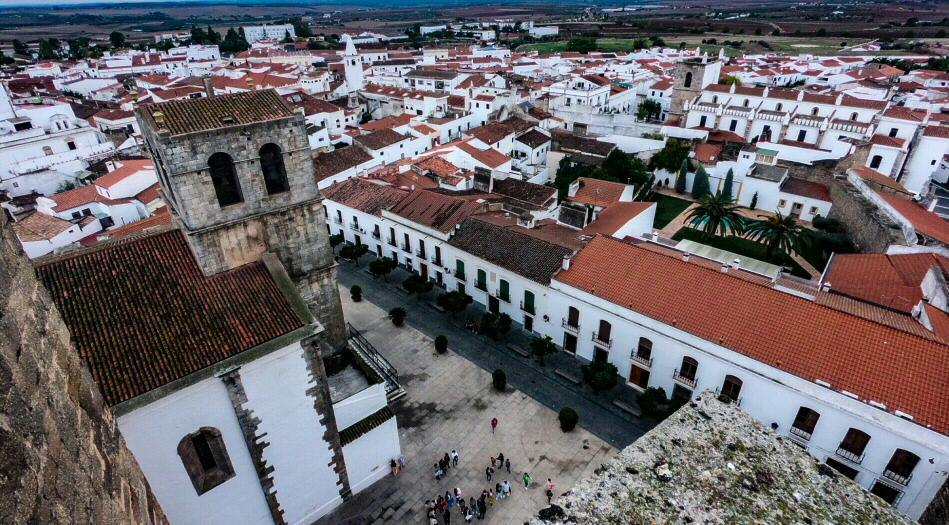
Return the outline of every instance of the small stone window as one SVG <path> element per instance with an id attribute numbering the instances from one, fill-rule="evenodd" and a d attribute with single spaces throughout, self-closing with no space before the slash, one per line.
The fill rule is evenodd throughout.
<path id="1" fill-rule="evenodd" d="M 235 474 L 224 444 L 220 431 L 212 427 L 203 427 L 197 431 L 182 438 L 177 447 L 177 451 L 198 495 L 201 495 L 232 478 Z"/>
<path id="2" fill-rule="evenodd" d="M 690 88 L 692 84 L 693 76 L 692 72 L 687 72 L 684 79 L 683 87 L 686 88 Z"/>
<path id="3" fill-rule="evenodd" d="M 278 145 L 272 143 L 268 143 L 259 150 L 260 164 L 263 175 L 267 193 L 272 194 L 280 193 L 288 191 L 289 187 L 281 149 Z"/>

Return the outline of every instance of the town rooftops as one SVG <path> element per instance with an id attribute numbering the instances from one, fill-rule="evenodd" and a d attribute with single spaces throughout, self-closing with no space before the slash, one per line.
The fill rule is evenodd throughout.
<path id="1" fill-rule="evenodd" d="M 603 207 L 607 207 L 619 201 L 628 187 L 621 183 L 584 177 L 580 177 L 577 182 L 578 186 L 575 194 L 568 197 L 568 200 L 585 204 Z"/>
<path id="2" fill-rule="evenodd" d="M 511 177 L 503 179 L 498 179 L 494 180 L 492 190 L 495 193 L 512 200 L 517 205 L 522 207 L 545 208 L 551 205 L 556 199 L 557 191 L 554 187 L 527 182 Z"/>
<path id="3" fill-rule="evenodd" d="M 570 269 L 556 274 L 554 280 L 660 322 L 808 381 L 828 383 L 833 390 L 855 393 L 860 400 L 881 402 L 889 413 L 899 411 L 912 417 L 915 423 L 949 435 L 949 362 L 946 358 L 949 348 L 944 344 L 853 315 L 719 271 L 603 236 L 597 236 L 573 258 Z M 879 348 L 887 348 L 891 358 L 880 360 Z"/>
<path id="4" fill-rule="evenodd" d="M 368 134 L 355 137 L 356 142 L 370 150 L 379 150 L 407 139 L 407 137 L 391 129 L 381 129 Z"/>
<path id="5" fill-rule="evenodd" d="M 795 195 L 828 202 L 832 202 L 831 195 L 826 185 L 793 177 L 788 177 L 781 186 L 781 191 Z"/>
<path id="6" fill-rule="evenodd" d="M 477 212 L 486 209 L 486 204 L 475 199 L 468 199 L 425 190 L 416 190 L 389 210 L 394 214 L 418 224 L 444 232 L 448 232 L 467 217 Z"/>
<path id="7" fill-rule="evenodd" d="M 459 76 L 459 72 L 438 70 L 431 70 L 415 69 L 406 73 L 404 77 L 415 78 L 433 79 L 440 80 L 451 80 Z"/>
<path id="8" fill-rule="evenodd" d="M 152 160 L 148 159 L 130 159 L 117 162 L 118 166 L 113 170 L 103 175 L 95 180 L 95 185 L 108 189 L 129 177 L 143 171 L 154 171 L 154 166 Z"/>
<path id="9" fill-rule="evenodd" d="M 100 194 L 96 189 L 95 184 L 83 186 L 52 195 L 48 198 L 56 203 L 52 210 L 56 212 L 62 212 L 96 202 L 108 205 L 123 204 L 130 201 L 127 199 L 110 199 Z"/>
<path id="10" fill-rule="evenodd" d="M 918 233 L 944 244 L 949 245 L 949 224 L 942 218 L 913 201 L 887 193 L 878 192 L 878 195 L 910 223 Z"/>
<path id="11" fill-rule="evenodd" d="M 372 160 L 372 156 L 359 146 L 353 145 L 337 148 L 330 152 L 321 154 L 314 157 L 313 163 L 314 167 L 314 175 L 317 181 L 322 180 L 364 163 Z"/>
<path id="12" fill-rule="evenodd" d="M 449 244 L 481 259 L 499 266 L 538 283 L 547 284 L 563 263 L 563 258 L 573 253 L 572 249 L 522 232 L 510 227 L 506 227 L 474 216 L 465 220 L 449 241 Z"/>
<path id="13" fill-rule="evenodd" d="M 939 255 L 930 253 L 894 255 L 880 254 L 835 254 L 828 266 L 822 279 L 823 283 L 829 283 L 832 292 L 844 295 L 909 314 L 920 301 L 923 295 L 921 284 L 926 274 L 933 267 L 944 273 L 949 272 L 949 259 Z"/>
<path id="14" fill-rule="evenodd" d="M 142 106 L 139 111 L 145 121 L 155 129 L 167 129 L 172 136 L 207 131 L 227 127 L 288 118 L 295 114 L 289 104 L 272 89 L 259 91 L 255 91 L 191 99 L 175 100 Z M 162 124 L 157 123 L 155 116 L 160 113 Z"/>
<path id="15" fill-rule="evenodd" d="M 33 212 L 12 225 L 14 231 L 21 242 L 47 241 L 75 226 L 70 222 L 53 216 L 38 212 Z"/>
<path id="16" fill-rule="evenodd" d="M 707 390 L 620 452 L 611 460 L 571 487 L 560 487 L 564 494 L 553 501 L 564 512 L 558 516 L 546 508 L 531 525 L 610 525 L 621 523 L 831 523 L 838 525 L 878 524 L 883 525 L 910 525 L 911 521 L 888 504 L 853 482 L 821 465 L 804 450 L 760 423 L 734 403 L 723 403 Z"/>
<path id="17" fill-rule="evenodd" d="M 381 216 L 381 210 L 393 207 L 410 193 L 386 184 L 382 184 L 358 177 L 354 177 L 333 185 L 322 191 L 325 198 L 345 206 L 376 216 Z"/>
<path id="18" fill-rule="evenodd" d="M 254 262 L 211 277 L 204 276 L 180 231 L 172 229 L 102 243 L 88 250 L 54 258 L 37 266 L 37 275 L 49 291 L 69 329 L 77 351 L 89 368 L 107 403 L 114 406 L 303 327 L 304 323 L 291 307 L 263 262 Z"/>

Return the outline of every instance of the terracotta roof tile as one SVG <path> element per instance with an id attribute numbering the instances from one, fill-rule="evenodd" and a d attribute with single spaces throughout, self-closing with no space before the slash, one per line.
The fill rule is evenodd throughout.
<path id="1" fill-rule="evenodd" d="M 323 191 L 324 198 L 359 211 L 381 217 L 381 211 L 395 205 L 407 196 L 409 192 L 383 184 L 376 183 L 358 177 L 354 177 L 333 185 Z"/>
<path id="2" fill-rule="evenodd" d="M 42 241 L 49 240 L 64 232 L 75 225 L 70 222 L 53 216 L 38 212 L 34 212 L 19 220 L 13 224 L 13 229 L 17 236 L 21 242 Z"/>
<path id="3" fill-rule="evenodd" d="M 889 194 L 877 192 L 881 197 L 901 215 L 911 223 L 917 232 L 945 244 L 949 245 L 949 224 L 943 219 L 934 213 L 927 210 L 915 202 Z"/>
<path id="4" fill-rule="evenodd" d="M 320 154 L 314 157 L 313 161 L 314 167 L 314 175 L 317 181 L 320 181 L 366 162 L 372 160 L 372 156 L 359 146 L 353 145 L 337 148 L 330 152 Z"/>
<path id="5" fill-rule="evenodd" d="M 431 227 L 443 232 L 448 232 L 467 217 L 486 208 L 483 204 L 475 201 L 425 190 L 416 190 L 390 209 L 391 212 L 418 224 Z"/>
<path id="6" fill-rule="evenodd" d="M 823 184 L 805 180 L 792 177 L 788 177 L 781 186 L 780 190 L 784 192 L 827 202 L 833 202 L 827 186 Z"/>
<path id="7" fill-rule="evenodd" d="M 823 282 L 829 283 L 832 292 L 842 294 L 909 314 L 922 298 L 921 283 L 927 272 L 934 266 L 944 272 L 949 271 L 949 259 L 930 253 L 917 254 L 892 255 L 880 254 L 835 254 L 824 274 Z"/>
<path id="8" fill-rule="evenodd" d="M 294 114 L 289 104 L 272 89 L 192 99 L 176 100 L 142 106 L 139 110 L 145 119 L 156 129 L 163 128 L 168 129 L 171 135 L 177 135 L 212 130 L 235 125 L 243 125 L 258 122 L 289 118 Z M 164 125 L 160 126 L 155 123 L 154 116 L 157 111 L 164 115 Z"/>
<path id="9" fill-rule="evenodd" d="M 597 236 L 574 259 L 569 270 L 556 274 L 555 280 L 606 300 L 809 381 L 828 381 L 834 390 L 854 392 L 863 400 L 874 400 L 885 404 L 888 411 L 901 411 L 914 417 L 914 422 L 944 434 L 949 433 L 949 366 L 946 345 L 919 337 L 788 294 L 688 262 L 603 236 Z M 886 348 L 888 359 L 880 359 L 880 348 Z"/>
<path id="10" fill-rule="evenodd" d="M 582 177 L 578 179 L 579 183 L 579 187 L 575 195 L 568 197 L 569 200 L 582 203 L 596 206 L 607 207 L 619 201 L 623 193 L 626 189 L 626 185 L 620 183 Z"/>
<path id="11" fill-rule="evenodd" d="M 79 355 L 88 366 L 108 403 L 112 405 L 128 400 L 304 326 L 278 288 L 263 263 L 253 263 L 210 277 L 205 277 L 195 261 L 182 233 L 175 229 L 159 233 L 110 241 L 85 251 L 53 259 L 37 266 L 37 274 L 50 293 L 69 329 Z"/>
<path id="12" fill-rule="evenodd" d="M 140 160 L 135 158 L 134 160 L 123 160 L 117 162 L 118 166 L 114 170 L 103 175 L 95 180 L 95 185 L 108 189 L 130 176 L 142 171 L 154 170 L 153 162 L 149 159 Z"/>

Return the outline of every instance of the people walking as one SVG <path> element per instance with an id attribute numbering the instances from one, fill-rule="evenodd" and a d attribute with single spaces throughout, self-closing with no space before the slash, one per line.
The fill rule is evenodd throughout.
<path id="1" fill-rule="evenodd" d="M 447 503 L 447 508 L 450 509 L 452 508 L 455 502 L 455 499 L 453 495 L 448 491 L 445 492 L 445 497 L 444 497 Z"/>
<path id="2" fill-rule="evenodd" d="M 453 467 L 457 467 L 459 460 L 459 455 L 454 448 L 451 452 L 451 457 L 452 465 Z"/>
<path id="3" fill-rule="evenodd" d="M 441 479 L 444 475 L 444 471 L 445 470 L 441 469 L 440 465 L 436 463 L 433 466 L 435 474 L 435 479 L 437 480 L 441 480 Z"/>
<path id="4" fill-rule="evenodd" d="M 487 466 L 485 470 L 486 476 L 486 480 L 490 482 L 491 480 L 492 482 L 492 476 L 494 472 L 494 468 L 490 466 Z"/>
<path id="5" fill-rule="evenodd" d="M 451 460 L 449 455 L 446 451 L 443 458 L 444 466 L 444 470 L 447 470 L 446 471 L 450 468 L 451 464 Z"/>
<path id="6" fill-rule="evenodd" d="M 450 525 L 451 519 L 451 514 L 449 509 L 446 509 L 443 513 L 443 519 L 444 525 Z"/>
<path id="7" fill-rule="evenodd" d="M 478 513 L 478 520 L 484 520 L 487 509 L 486 499 L 486 495 L 483 493 L 479 499 L 477 503 Z"/>
<path id="8" fill-rule="evenodd" d="M 511 474 L 511 463 L 509 458 L 506 458 L 505 461 L 505 466 L 507 473 Z"/>
<path id="9" fill-rule="evenodd" d="M 406 463 L 406 459 L 404 454 L 400 454 L 399 459 L 398 457 L 398 462 L 400 469 L 400 470 L 405 468 Z"/>
<path id="10" fill-rule="evenodd" d="M 499 452 L 497 459 L 499 467 L 499 468 L 504 466 L 505 458 L 503 452 Z"/>
<path id="11" fill-rule="evenodd" d="M 522 477 L 525 489 L 526 487 L 527 489 L 532 481 L 532 479 L 528 472 L 524 472 L 523 476 Z"/>
<path id="12" fill-rule="evenodd" d="M 503 490 L 502 484 L 500 483 L 496 483 L 495 485 L 495 489 L 496 499 L 499 501 L 503 500 L 505 496 Z"/>
<path id="13" fill-rule="evenodd" d="M 493 506 L 497 501 L 495 494 L 493 490 L 494 489 L 488 489 L 487 496 L 487 500 L 489 504 L 489 505 Z"/>
<path id="14" fill-rule="evenodd" d="M 498 418 L 494 417 L 493 419 L 492 417 L 491 424 L 492 434 L 494 434 L 499 423 Z"/>

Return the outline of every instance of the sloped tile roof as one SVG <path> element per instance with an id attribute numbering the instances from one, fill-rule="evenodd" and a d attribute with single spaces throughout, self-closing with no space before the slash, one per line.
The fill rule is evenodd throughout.
<path id="1" fill-rule="evenodd" d="M 881 197 L 901 215 L 911 223 L 917 232 L 945 244 L 949 245 L 949 223 L 934 213 L 927 210 L 915 202 L 889 194 L 877 192 Z"/>
<path id="2" fill-rule="evenodd" d="M 563 258 L 573 253 L 572 249 L 490 222 L 483 220 L 476 216 L 468 218 L 451 238 L 449 244 L 465 252 L 506 269 L 538 283 L 547 284 L 563 263 Z"/>
<path id="3" fill-rule="evenodd" d="M 568 197 L 569 200 L 586 204 L 604 207 L 607 207 L 619 201 L 627 185 L 615 182 L 582 177 L 577 180 L 579 180 L 579 188 L 575 195 Z"/>
<path id="4" fill-rule="evenodd" d="M 140 110 L 146 121 L 156 129 L 163 128 L 168 129 L 171 135 L 177 135 L 212 130 L 235 125 L 243 125 L 292 117 L 293 112 L 289 104 L 272 89 L 262 90 L 192 99 L 174 100 L 142 106 Z M 160 126 L 155 123 L 154 116 L 157 111 L 164 115 L 164 125 Z"/>
<path id="5" fill-rule="evenodd" d="M 829 283 L 832 292 L 842 294 L 909 314 L 922 298 L 921 283 L 927 272 L 934 267 L 945 273 L 949 270 L 949 259 L 935 254 L 924 253 L 920 254 L 887 255 L 883 254 L 835 254 L 824 274 L 823 282 Z"/>
<path id="6" fill-rule="evenodd" d="M 53 216 L 38 212 L 34 212 L 19 220 L 13 224 L 13 229 L 20 241 L 23 242 L 42 241 L 49 240 L 63 232 L 74 226 L 71 222 Z"/>
<path id="7" fill-rule="evenodd" d="M 574 259 L 569 270 L 556 274 L 555 280 L 606 300 L 809 381 L 828 381 L 834 390 L 856 393 L 860 399 L 882 402 L 890 412 L 898 410 L 913 416 L 914 422 L 944 434 L 949 434 L 949 361 L 946 357 L 949 347 L 938 342 L 913 335 L 733 276 L 603 236 L 596 236 Z M 880 348 L 886 348 L 887 359 L 880 359 Z"/>
<path id="8" fill-rule="evenodd" d="M 356 142 L 370 150 L 379 150 L 407 139 L 406 137 L 390 128 L 374 131 L 368 134 L 355 137 Z"/>
<path id="9" fill-rule="evenodd" d="M 129 199 L 110 199 L 103 196 L 97 192 L 95 185 L 86 185 L 49 196 L 49 199 L 53 200 L 56 204 L 53 208 L 54 211 L 61 212 L 95 202 L 110 205 L 128 203 Z"/>
<path id="10" fill-rule="evenodd" d="M 359 211 L 381 217 L 381 211 L 395 205 L 407 196 L 409 192 L 383 184 L 373 182 L 357 177 L 353 177 L 323 190 L 324 197 L 329 200 Z"/>
<path id="11" fill-rule="evenodd" d="M 112 405 L 128 400 L 304 326 L 262 263 L 253 263 L 210 277 L 203 276 L 180 230 L 174 229 L 153 234 L 110 241 L 88 250 L 52 259 L 37 266 L 37 275 L 49 291 L 69 329 L 79 355 L 89 367 L 107 402 Z"/>
<path id="12" fill-rule="evenodd" d="M 390 209 L 391 212 L 418 224 L 430 227 L 443 232 L 448 232 L 469 216 L 484 209 L 485 205 L 474 200 L 456 197 L 427 190 L 416 190 Z"/>
<path id="13" fill-rule="evenodd" d="M 154 166 L 152 160 L 148 159 L 131 159 L 119 161 L 121 165 L 112 171 L 105 174 L 95 180 L 96 185 L 107 189 L 127 178 L 141 171 L 154 170 Z"/>
<path id="14" fill-rule="evenodd" d="M 781 186 L 780 191 L 827 202 L 832 202 L 831 195 L 826 185 L 789 176 Z"/>
<path id="15" fill-rule="evenodd" d="M 369 161 L 372 160 L 372 156 L 359 146 L 351 145 L 346 147 L 338 148 L 330 152 L 321 154 L 315 157 L 313 162 L 314 166 L 314 175 L 317 181 L 322 180 Z"/>

